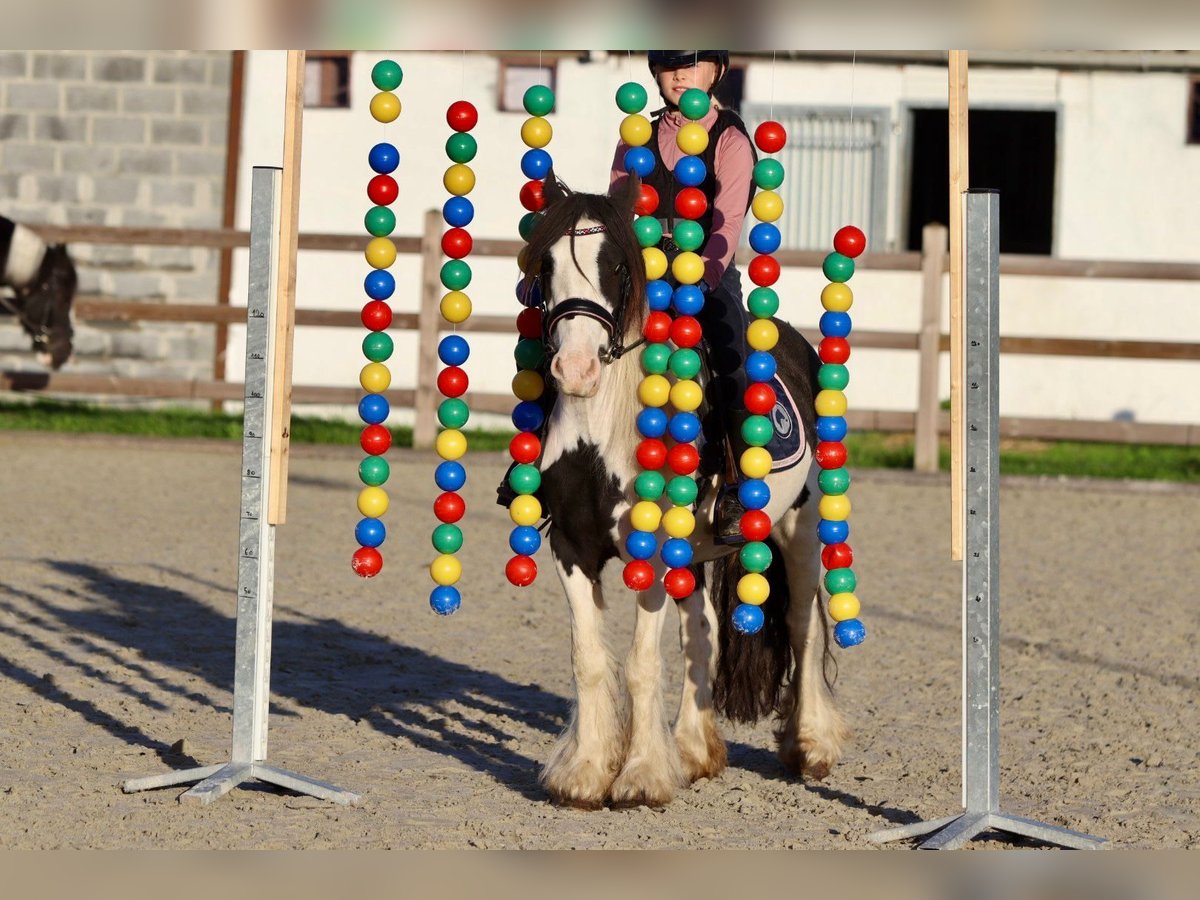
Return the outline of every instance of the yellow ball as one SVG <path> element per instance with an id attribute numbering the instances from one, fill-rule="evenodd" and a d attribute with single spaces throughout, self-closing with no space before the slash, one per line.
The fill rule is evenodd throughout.
<path id="1" fill-rule="evenodd" d="M 837 390 L 820 390 L 815 399 L 815 408 L 818 415 L 828 417 L 843 417 L 847 409 L 847 401 L 844 392 Z"/>
<path id="2" fill-rule="evenodd" d="M 660 279 L 667 272 L 668 262 L 665 253 L 657 247 L 642 248 L 642 254 L 648 280 Z"/>
<path id="3" fill-rule="evenodd" d="M 695 517 L 689 508 L 682 506 L 675 506 L 666 512 L 662 518 L 662 525 L 664 530 L 671 538 L 687 538 L 695 531 Z"/>
<path id="4" fill-rule="evenodd" d="M 372 518 L 378 518 L 385 514 L 389 505 L 389 499 L 387 494 L 382 488 L 375 486 L 362 488 L 358 496 L 357 505 L 361 515 Z"/>
<path id="5" fill-rule="evenodd" d="M 521 138 L 526 145 L 532 148 L 543 148 L 552 140 L 553 130 L 549 122 L 544 117 L 531 117 L 524 122 L 521 128 Z"/>
<path id="6" fill-rule="evenodd" d="M 661 508 L 654 501 L 642 500 L 635 504 L 630 510 L 630 524 L 636 530 L 648 532 L 656 532 L 663 517 Z"/>
<path id="7" fill-rule="evenodd" d="M 443 318 L 448 322 L 455 324 L 465 321 L 472 313 L 472 302 L 466 294 L 460 291 L 450 291 L 443 296 L 440 302 L 440 312 Z"/>
<path id="8" fill-rule="evenodd" d="M 685 379 L 677 382 L 670 388 L 670 400 L 675 409 L 682 412 L 691 412 L 698 408 L 703 399 L 703 392 L 695 380 Z"/>
<path id="9" fill-rule="evenodd" d="M 830 616 L 835 621 L 844 621 L 858 617 L 860 610 L 860 603 L 854 593 L 847 592 L 834 594 L 830 598 L 828 607 Z"/>
<path id="10" fill-rule="evenodd" d="M 701 155 L 709 144 L 709 135 L 704 127 L 698 123 L 693 122 L 683 126 L 677 134 L 676 144 L 685 154 L 694 155 Z"/>
<path id="11" fill-rule="evenodd" d="M 373 118 L 382 123 L 389 123 L 393 121 L 401 114 L 401 104 L 396 95 L 390 92 L 385 91 L 375 94 L 370 103 L 370 111 Z"/>
<path id="12" fill-rule="evenodd" d="M 747 328 L 747 341 L 751 348 L 758 351 L 768 351 L 774 348 L 778 342 L 779 336 L 778 327 L 771 319 L 755 319 Z"/>
<path id="13" fill-rule="evenodd" d="M 619 131 L 621 139 L 631 147 L 642 146 L 648 142 L 652 133 L 652 127 L 650 122 L 644 115 L 634 113 L 627 116 L 622 120 Z"/>
<path id="14" fill-rule="evenodd" d="M 671 390 L 671 385 L 667 378 L 658 374 L 652 374 L 646 376 L 638 386 L 638 397 L 643 406 L 658 408 L 664 406 L 670 398 Z"/>
<path id="15" fill-rule="evenodd" d="M 847 494 L 839 495 L 823 495 L 819 503 L 818 510 L 821 518 L 834 521 L 842 521 L 848 518 L 851 511 L 851 503 Z"/>
<path id="16" fill-rule="evenodd" d="M 762 447 L 750 447 L 743 452 L 740 459 L 741 473 L 750 478 L 760 479 L 767 477 L 771 472 L 773 461 L 769 451 Z"/>
<path id="17" fill-rule="evenodd" d="M 437 436 L 436 443 L 436 449 L 439 456 L 447 460 L 457 460 L 467 453 L 467 438 L 462 432 L 456 429 L 446 429 Z"/>
<path id="18" fill-rule="evenodd" d="M 391 373 L 385 364 L 377 362 L 372 362 L 365 365 L 360 372 L 360 383 L 364 390 L 370 393 L 382 393 L 387 390 L 391 382 Z"/>
<path id="19" fill-rule="evenodd" d="M 444 188 L 450 193 L 459 196 L 467 194 L 474 188 L 476 181 L 475 173 L 467 164 L 457 163 L 448 168 L 444 174 L 443 179 Z"/>
<path id="20" fill-rule="evenodd" d="M 821 291 L 821 301 L 824 308 L 829 311 L 840 312 L 847 312 L 853 304 L 853 293 L 846 283 L 830 283 Z"/>
<path id="21" fill-rule="evenodd" d="M 430 566 L 430 573 L 433 580 L 440 585 L 453 585 L 461 578 L 462 566 L 456 556 L 449 554 L 441 554 L 434 559 Z"/>
<path id="22" fill-rule="evenodd" d="M 538 399 L 544 392 L 544 379 L 536 370 L 520 370 L 512 379 L 512 392 L 519 400 L 530 401 Z"/>
<path id="23" fill-rule="evenodd" d="M 534 525 L 542 518 L 542 511 L 540 501 L 532 494 L 517 496 L 510 505 L 509 512 L 511 520 L 517 525 Z"/>
<path id="24" fill-rule="evenodd" d="M 751 209 L 753 213 L 761 222 L 775 222 L 783 213 L 783 201 L 775 191 L 759 191 L 752 202 Z"/>
<path id="25" fill-rule="evenodd" d="M 747 573 L 740 578 L 737 584 L 737 596 L 742 602 L 757 606 L 762 604 L 768 599 L 770 592 L 770 584 L 764 575 L 757 573 Z"/>
<path id="26" fill-rule="evenodd" d="M 390 267 L 396 260 L 397 252 L 394 243 L 386 237 L 374 237 L 367 245 L 365 252 L 365 258 L 369 265 L 376 269 L 384 269 Z"/>
<path id="27" fill-rule="evenodd" d="M 691 251 L 685 251 L 676 256 L 671 265 L 671 271 L 676 280 L 682 284 L 694 284 L 700 281 L 704 274 L 704 261 L 699 255 Z"/>

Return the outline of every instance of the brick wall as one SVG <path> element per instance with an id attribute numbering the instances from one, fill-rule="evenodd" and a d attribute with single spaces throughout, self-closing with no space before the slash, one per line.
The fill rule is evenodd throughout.
<path id="1" fill-rule="evenodd" d="M 111 225 L 213 228 L 221 225 L 231 53 L 223 51 L 149 51 L 120 53 L 93 51 L 0 52 L 0 212 L 20 222 L 65 225 Z M 212 302 L 216 294 L 218 253 L 208 249 L 76 244 L 70 248 L 80 270 L 80 291 L 122 298 L 177 302 Z M 212 356 L 213 326 L 140 323 L 88 327 L 77 322 L 76 357 L 66 370 L 153 377 L 209 377 Z M 10 318 L 0 318 L 0 366 L 27 369 L 34 364 L 24 335 Z"/>

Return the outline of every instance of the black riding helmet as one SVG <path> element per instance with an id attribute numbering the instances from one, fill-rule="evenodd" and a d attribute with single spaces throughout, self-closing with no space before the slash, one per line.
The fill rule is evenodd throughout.
<path id="1" fill-rule="evenodd" d="M 718 70 L 713 83 L 708 92 L 710 96 L 716 90 L 728 71 L 730 62 L 729 50 L 648 50 L 647 54 L 648 64 L 653 75 L 656 66 L 667 68 L 675 68 L 693 65 L 700 60 L 711 60 L 717 64 Z"/>

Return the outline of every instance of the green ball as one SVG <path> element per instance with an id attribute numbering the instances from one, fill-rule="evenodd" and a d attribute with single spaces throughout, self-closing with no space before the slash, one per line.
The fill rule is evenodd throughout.
<path id="1" fill-rule="evenodd" d="M 446 155 L 455 163 L 468 163 L 477 155 L 477 143 L 475 138 L 467 132 L 454 132 L 447 140 L 445 146 Z"/>
<path id="2" fill-rule="evenodd" d="M 537 369 L 542 366 L 545 356 L 544 346 L 541 340 L 534 338 L 523 338 L 517 342 L 514 353 L 515 361 L 520 369 Z"/>
<path id="3" fill-rule="evenodd" d="M 850 476 L 848 471 L 843 467 L 835 469 L 826 469 L 821 471 L 818 478 L 820 489 L 825 495 L 840 495 L 846 493 L 850 485 Z"/>
<path id="4" fill-rule="evenodd" d="M 519 223 L 518 229 L 520 237 L 525 241 L 529 241 L 537 225 L 540 221 L 540 215 L 535 212 L 530 212 L 523 215 Z"/>
<path id="5" fill-rule="evenodd" d="M 849 568 L 832 569 L 826 573 L 824 582 L 826 588 L 831 594 L 853 592 L 857 585 L 855 573 Z"/>
<path id="6" fill-rule="evenodd" d="M 646 346 L 642 352 L 641 359 L 643 370 L 649 374 L 664 374 L 667 369 L 672 352 L 669 346 L 663 343 L 654 343 Z"/>
<path id="7" fill-rule="evenodd" d="M 706 92 L 697 88 L 690 88 L 681 95 L 679 102 L 680 112 L 687 118 L 693 120 L 701 119 L 708 113 L 710 106 L 710 98 Z"/>
<path id="8" fill-rule="evenodd" d="M 739 552 L 740 562 L 747 572 L 756 573 L 763 573 L 770 565 L 773 558 L 772 552 L 766 543 L 758 541 L 752 541 L 745 543 Z"/>
<path id="9" fill-rule="evenodd" d="M 463 290 L 470 284 L 472 276 L 470 266 L 462 260 L 448 260 L 441 268 L 440 274 L 442 283 L 448 290 Z"/>
<path id="10" fill-rule="evenodd" d="M 647 91 L 640 83 L 630 81 L 623 84 L 618 88 L 615 96 L 616 104 L 621 111 L 628 114 L 640 113 L 646 106 L 648 99 Z"/>
<path id="11" fill-rule="evenodd" d="M 779 308 L 779 298 L 777 292 L 771 287 L 756 287 L 750 293 L 747 300 L 749 311 L 757 318 L 768 318 L 775 315 Z"/>
<path id="12" fill-rule="evenodd" d="M 701 362 L 699 354 L 693 348 L 679 348 L 672 353 L 669 362 L 670 371 L 679 379 L 692 379 L 700 372 Z"/>
<path id="13" fill-rule="evenodd" d="M 678 506 L 690 506 L 696 499 L 698 490 L 695 480 L 688 476 L 675 476 L 667 483 L 666 492 L 672 503 Z"/>
<path id="14" fill-rule="evenodd" d="M 554 92 L 549 87 L 542 85 L 533 85 L 526 90 L 523 97 L 523 104 L 526 111 L 532 116 L 545 116 L 553 110 L 555 102 Z"/>
<path id="15" fill-rule="evenodd" d="M 541 485 L 541 475 L 536 466 L 529 464 L 519 464 L 514 466 L 509 475 L 509 485 L 519 494 L 525 495 L 535 493 Z"/>
<path id="16" fill-rule="evenodd" d="M 441 554 L 452 554 L 460 550 L 463 544 L 463 536 L 460 528 L 453 524 L 444 523 L 437 526 L 432 533 L 432 542 L 435 549 Z"/>
<path id="17" fill-rule="evenodd" d="M 767 157 L 760 160 L 755 164 L 753 171 L 754 182 L 760 188 L 767 190 L 773 190 L 781 185 L 784 179 L 784 168 L 776 159 Z"/>
<path id="18" fill-rule="evenodd" d="M 635 235 L 640 246 L 644 248 L 656 246 L 661 241 L 663 233 L 661 222 L 655 217 L 646 215 L 638 217 L 633 224 Z"/>
<path id="19" fill-rule="evenodd" d="M 373 67 L 371 75 L 372 81 L 376 88 L 382 91 L 393 91 L 402 83 L 403 73 L 401 67 L 392 60 L 382 60 Z"/>
<path id="20" fill-rule="evenodd" d="M 697 222 L 693 220 L 680 220 L 674 227 L 672 235 L 673 242 L 683 251 L 696 251 L 703 245 L 705 238 L 703 227 Z"/>
<path id="21" fill-rule="evenodd" d="M 364 356 L 372 362 L 383 362 L 390 358 L 394 349 L 393 339 L 385 332 L 369 332 L 362 341 L 362 348 Z"/>
<path id="22" fill-rule="evenodd" d="M 742 437 L 748 445 L 756 447 L 765 446 L 770 440 L 773 434 L 773 426 L 769 418 L 762 415 L 751 415 L 743 421 L 741 429 Z"/>
<path id="23" fill-rule="evenodd" d="M 366 229 L 373 237 L 383 237 L 391 234 L 396 224 L 395 214 L 389 207 L 377 205 L 368 210 L 364 218 L 364 222 Z"/>
<path id="24" fill-rule="evenodd" d="M 380 486 L 388 480 L 390 473 L 390 465 L 383 456 L 366 456 L 360 463 L 359 470 L 360 480 L 367 486 Z"/>
<path id="25" fill-rule="evenodd" d="M 458 398 L 448 398 L 439 405 L 438 412 L 438 419 L 443 427 L 456 429 L 462 427 L 467 421 L 469 417 L 469 409 L 466 403 Z"/>
<path id="26" fill-rule="evenodd" d="M 822 266 L 824 275 L 832 282 L 843 283 L 849 280 L 853 276 L 855 269 L 854 260 L 838 252 L 833 252 L 826 256 Z"/>
<path id="27" fill-rule="evenodd" d="M 827 390 L 844 390 L 849 380 L 848 368 L 842 364 L 827 363 L 820 366 L 818 373 L 818 383 L 821 388 Z"/>
<path id="28" fill-rule="evenodd" d="M 665 486 L 665 478 L 659 471 L 647 470 L 638 475 L 635 481 L 635 491 L 640 499 L 653 501 L 658 499 L 662 496 Z"/>

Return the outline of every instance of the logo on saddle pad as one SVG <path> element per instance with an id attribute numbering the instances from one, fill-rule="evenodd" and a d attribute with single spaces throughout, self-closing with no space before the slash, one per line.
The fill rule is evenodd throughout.
<path id="1" fill-rule="evenodd" d="M 772 380 L 771 385 L 776 392 L 777 401 L 769 414 L 773 427 L 773 434 L 766 447 L 772 458 L 772 471 L 777 472 L 789 469 L 797 464 L 803 458 L 806 443 L 803 429 L 798 424 L 795 401 L 782 381 L 777 377 Z"/>

